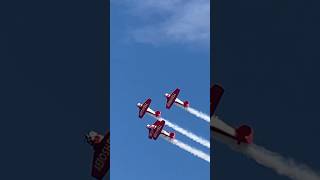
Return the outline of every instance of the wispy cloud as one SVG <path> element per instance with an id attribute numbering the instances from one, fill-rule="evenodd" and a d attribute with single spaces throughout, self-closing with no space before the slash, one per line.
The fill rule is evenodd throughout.
<path id="1" fill-rule="evenodd" d="M 210 40 L 210 0 L 120 0 L 122 6 L 126 6 L 141 23 L 137 23 L 131 30 L 130 34 L 133 39 L 138 42 L 149 43 L 155 44 L 168 42 L 185 43 L 192 43 L 209 44 Z"/>

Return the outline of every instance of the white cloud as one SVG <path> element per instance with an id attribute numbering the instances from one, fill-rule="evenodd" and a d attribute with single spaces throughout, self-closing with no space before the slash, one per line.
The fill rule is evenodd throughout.
<path id="1" fill-rule="evenodd" d="M 144 22 L 134 26 L 130 33 L 131 37 L 138 42 L 150 43 L 154 44 L 170 42 L 183 43 L 192 43 L 209 44 L 210 40 L 210 0 L 124 0 L 121 4 L 126 5 L 137 19 L 142 22 Z"/>

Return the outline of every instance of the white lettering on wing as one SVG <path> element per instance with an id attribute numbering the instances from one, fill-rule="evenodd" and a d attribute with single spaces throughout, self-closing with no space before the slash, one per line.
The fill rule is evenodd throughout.
<path id="1" fill-rule="evenodd" d="M 110 152 L 110 139 L 107 139 L 107 141 L 104 146 L 102 150 L 98 156 L 95 161 L 95 163 L 94 167 L 99 171 L 100 171 L 104 168 L 107 158 L 108 156 L 109 158 Z"/>

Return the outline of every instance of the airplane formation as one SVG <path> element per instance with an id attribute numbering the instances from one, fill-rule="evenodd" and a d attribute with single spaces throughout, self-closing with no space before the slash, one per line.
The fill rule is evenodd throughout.
<path id="1" fill-rule="evenodd" d="M 165 120 L 160 118 L 161 112 L 159 111 L 155 111 L 150 108 L 150 105 L 152 101 L 149 97 L 143 104 L 139 103 L 137 105 L 138 109 L 139 107 L 139 112 L 138 114 L 139 118 L 143 118 L 146 113 L 148 113 L 158 119 L 151 125 L 147 124 L 147 126 L 146 126 L 149 131 L 148 135 L 149 139 L 151 139 L 156 140 L 160 135 L 160 134 L 171 139 L 175 139 L 175 132 L 168 132 L 162 129 L 165 125 Z M 165 96 L 167 98 L 166 107 L 168 109 L 170 109 L 173 104 L 175 103 L 185 108 L 189 108 L 189 103 L 188 101 L 184 101 L 184 102 L 177 98 L 181 89 L 178 88 L 171 93 L 170 94 L 166 93 Z"/>
<path id="2" fill-rule="evenodd" d="M 253 143 L 253 129 L 246 125 L 242 125 L 238 128 L 233 128 L 229 126 L 224 126 L 224 123 L 216 118 L 215 112 L 217 107 L 224 92 L 224 90 L 221 86 L 217 85 L 213 85 L 210 89 L 210 129 L 215 133 L 221 136 L 234 140 L 238 144 L 242 143 L 249 144 Z M 97 179 L 101 180 L 109 170 L 110 164 L 110 133 L 111 132 L 107 131 L 106 135 L 102 135 L 94 131 L 90 131 L 85 137 L 87 141 L 93 148 L 94 153 L 93 155 L 92 170 L 91 175 Z M 166 124 L 166 119 L 161 118 L 161 112 L 152 110 L 150 107 L 152 101 L 149 97 L 144 103 L 138 103 L 137 106 L 139 110 L 138 117 L 142 119 L 147 112 L 149 114 L 157 119 L 153 124 L 147 124 L 146 128 L 148 129 L 148 138 L 153 140 L 157 140 L 160 135 L 164 136 L 180 147 L 184 147 L 188 145 L 182 143 L 178 143 L 179 141 L 174 139 L 176 138 L 175 132 L 169 132 L 163 129 Z M 189 101 L 183 101 L 178 98 L 180 92 L 180 88 L 176 88 L 173 92 L 169 93 L 165 93 L 166 101 L 166 108 L 170 109 L 172 106 L 174 104 L 183 108 L 187 110 L 190 106 Z M 210 162 L 209 157 L 196 149 L 192 149 L 191 154 L 197 154 L 197 156 Z M 190 152 L 190 147 L 185 149 Z M 172 124 L 168 122 L 167 123 Z"/>
<path id="3" fill-rule="evenodd" d="M 220 122 L 215 119 L 215 111 L 217 107 L 224 92 L 224 90 L 221 86 L 217 85 L 213 85 L 210 89 L 210 117 L 211 115 L 210 129 L 214 132 L 226 137 L 236 140 L 237 144 L 243 143 L 250 144 L 253 142 L 253 129 L 247 125 L 242 125 L 238 128 L 226 127 L 220 125 L 225 123 Z M 161 112 L 159 111 L 155 111 L 150 108 L 150 105 L 152 101 L 149 97 L 143 104 L 139 103 L 136 105 L 139 109 L 139 117 L 142 119 L 146 112 L 159 119 L 151 125 L 147 124 L 147 129 L 149 129 L 149 138 L 156 140 L 159 136 L 161 134 L 171 139 L 175 139 L 175 132 L 168 132 L 162 129 L 165 124 L 165 120 L 160 118 Z M 165 96 L 167 100 L 166 103 L 166 109 L 170 109 L 174 103 L 176 105 L 186 109 L 190 107 L 189 101 L 183 101 L 178 98 L 179 93 L 181 89 L 177 88 L 171 93 L 166 93 Z"/>

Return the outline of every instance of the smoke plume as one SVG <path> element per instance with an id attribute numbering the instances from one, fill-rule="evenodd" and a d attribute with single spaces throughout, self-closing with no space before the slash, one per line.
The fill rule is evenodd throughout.
<path id="1" fill-rule="evenodd" d="M 255 144 L 242 144 L 238 145 L 235 141 L 227 137 L 213 131 L 213 138 L 227 145 L 232 149 L 245 155 L 250 158 L 254 160 L 259 164 L 272 169 L 280 175 L 286 176 L 293 180 L 320 180 L 320 175 L 311 169 L 311 168 L 304 164 L 299 163 L 295 161 L 291 158 L 286 158 L 280 154 L 275 152 L 270 151 L 263 147 Z M 229 125 L 223 124 L 227 126 Z M 232 127 L 227 127 L 230 128 Z"/>
<path id="2" fill-rule="evenodd" d="M 210 117 L 206 114 L 191 107 L 186 108 L 179 106 L 180 107 L 190 113 L 201 119 L 207 121 L 205 122 L 210 122 Z"/>
<path id="3" fill-rule="evenodd" d="M 199 150 L 184 143 L 176 139 L 171 139 L 165 136 L 160 136 L 162 137 L 169 142 L 190 153 L 195 156 L 206 161 L 210 163 L 210 155 L 207 154 Z"/>

